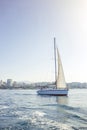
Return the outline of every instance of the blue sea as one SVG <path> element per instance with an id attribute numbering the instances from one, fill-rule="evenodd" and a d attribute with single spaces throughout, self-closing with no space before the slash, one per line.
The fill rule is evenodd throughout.
<path id="1" fill-rule="evenodd" d="M 47 96 L 43 96 L 37 95 L 36 90 L 0 90 L 0 130 L 87 130 L 87 89 L 70 89 L 67 97 Z"/>

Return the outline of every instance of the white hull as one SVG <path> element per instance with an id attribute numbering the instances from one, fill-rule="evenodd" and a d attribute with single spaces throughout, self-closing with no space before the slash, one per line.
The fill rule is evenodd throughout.
<path id="1" fill-rule="evenodd" d="M 42 90 L 38 90 L 37 93 L 40 95 L 47 95 L 60 96 L 67 96 L 68 94 L 68 90 L 66 89 L 40 89 Z"/>

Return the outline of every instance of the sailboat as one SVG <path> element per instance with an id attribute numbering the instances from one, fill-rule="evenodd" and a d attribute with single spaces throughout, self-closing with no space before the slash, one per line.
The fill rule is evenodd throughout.
<path id="1" fill-rule="evenodd" d="M 41 95 L 46 95 L 61 96 L 67 96 L 68 94 L 68 89 L 66 85 L 64 74 L 64 73 L 61 60 L 60 55 L 58 49 L 57 47 L 56 49 L 56 42 L 55 44 L 56 39 L 54 37 L 54 55 L 55 59 L 54 57 L 55 61 L 55 88 L 44 89 L 44 88 L 37 91 L 38 94 Z M 58 69 L 57 67 L 58 65 Z"/>

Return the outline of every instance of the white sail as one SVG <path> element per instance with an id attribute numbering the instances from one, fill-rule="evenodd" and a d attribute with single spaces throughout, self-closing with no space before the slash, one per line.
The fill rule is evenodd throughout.
<path id="1" fill-rule="evenodd" d="M 59 53 L 58 49 L 57 48 L 58 58 L 58 69 L 57 82 L 57 89 L 63 89 L 68 88 L 66 86 L 64 74 L 62 64 Z"/>

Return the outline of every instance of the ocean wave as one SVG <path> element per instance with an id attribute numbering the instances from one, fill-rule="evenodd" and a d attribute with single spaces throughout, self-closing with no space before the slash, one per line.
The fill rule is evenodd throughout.
<path id="1" fill-rule="evenodd" d="M 49 118 L 45 112 L 39 111 L 32 111 L 32 112 L 26 115 L 24 115 L 24 114 L 20 112 L 16 113 L 17 114 L 19 115 L 19 119 L 24 122 L 25 121 L 36 129 L 40 129 L 49 130 L 47 129 L 51 130 L 55 130 L 53 129 L 58 130 L 58 129 L 61 130 L 72 130 L 71 126 L 68 125 L 54 120 Z"/>

